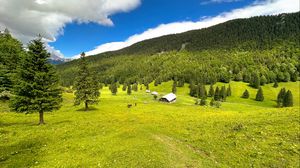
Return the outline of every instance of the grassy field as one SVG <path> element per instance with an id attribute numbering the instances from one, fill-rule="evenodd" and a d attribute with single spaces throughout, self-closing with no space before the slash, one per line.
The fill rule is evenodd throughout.
<path id="1" fill-rule="evenodd" d="M 233 95 L 219 108 L 205 107 L 194 105 L 196 100 L 188 95 L 188 86 L 178 89 L 178 99 L 176 103 L 166 104 L 155 101 L 151 95 L 145 93 L 145 90 L 135 92 L 130 96 L 120 90 L 117 96 L 112 96 L 107 87 L 101 91 L 101 102 L 88 112 L 83 111 L 83 106 L 73 107 L 73 95 L 65 92 L 63 105 L 60 110 L 45 115 L 46 125 L 38 126 L 38 114 L 19 114 L 9 111 L 6 103 L 0 103 L 0 167 L 109 167 L 241 167 L 299 167 L 300 147 L 300 140 L 299 83 L 280 83 L 278 88 L 273 88 L 272 84 L 263 86 L 265 101 L 261 102 L 254 101 L 256 90 L 248 87 L 246 83 L 232 81 L 231 86 Z M 292 90 L 294 98 L 294 108 L 275 108 L 276 104 L 275 99 L 281 87 Z M 163 95 L 171 90 L 171 81 L 154 88 L 153 84 L 149 87 Z M 247 88 L 250 92 L 250 99 L 241 99 L 242 92 Z M 137 103 L 137 107 L 127 108 L 129 103 Z"/>

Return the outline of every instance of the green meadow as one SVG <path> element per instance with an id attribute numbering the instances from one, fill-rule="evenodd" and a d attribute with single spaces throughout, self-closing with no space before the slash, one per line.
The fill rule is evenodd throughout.
<path id="1" fill-rule="evenodd" d="M 243 82 L 231 82 L 232 96 L 227 98 L 227 102 L 222 103 L 221 108 L 195 105 L 195 99 L 188 95 L 189 91 L 188 84 L 181 88 L 177 88 L 177 102 L 170 104 L 162 103 L 157 101 L 149 94 L 145 93 L 145 87 L 129 96 L 119 88 L 118 94 L 114 97 L 106 86 L 101 91 L 101 96 L 99 104 L 95 105 L 88 111 L 84 111 L 83 106 L 73 106 L 73 93 L 64 93 L 63 105 L 60 110 L 45 114 L 46 125 L 38 125 L 38 114 L 28 114 L 9 112 L 8 103 L 0 102 L 0 167 L 52 167 L 105 167 L 109 168 L 118 167 L 162 167 L 166 168 L 181 167 L 300 167 L 300 131 L 299 90 L 300 82 L 279 83 L 279 88 L 273 88 L 271 84 L 263 86 L 265 101 L 259 102 L 254 100 L 257 89 L 253 89 Z M 276 98 L 279 90 L 283 87 L 292 91 L 294 99 L 294 108 L 276 108 Z M 172 82 L 168 82 L 156 87 L 150 85 L 151 90 L 163 95 L 171 91 Z M 249 90 L 251 98 L 245 99 L 240 98 L 245 89 Z M 133 104 L 133 108 L 128 108 L 127 104 Z M 221 87 L 224 83 L 216 83 Z"/>

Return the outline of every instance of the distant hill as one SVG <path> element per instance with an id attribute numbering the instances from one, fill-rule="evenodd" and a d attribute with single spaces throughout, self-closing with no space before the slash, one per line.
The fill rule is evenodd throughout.
<path id="1" fill-rule="evenodd" d="M 91 68 L 95 71 L 101 82 L 108 83 L 118 81 L 121 83 L 132 83 L 137 82 L 144 83 L 148 83 L 154 80 L 159 82 L 174 79 L 179 79 L 188 82 L 193 81 L 207 83 L 213 83 L 217 81 L 226 82 L 229 80 L 241 80 L 248 82 L 255 72 L 265 81 L 267 77 L 267 82 L 282 81 L 288 81 L 293 77 L 297 76 L 300 68 L 299 61 L 300 47 L 300 12 L 296 13 L 284 14 L 273 16 L 262 16 L 245 19 L 239 19 L 233 20 L 207 28 L 183 33 L 164 36 L 140 42 L 126 48 L 116 51 L 108 52 L 88 57 Z M 75 76 L 77 59 L 57 66 L 63 80 L 63 85 L 71 85 Z"/>

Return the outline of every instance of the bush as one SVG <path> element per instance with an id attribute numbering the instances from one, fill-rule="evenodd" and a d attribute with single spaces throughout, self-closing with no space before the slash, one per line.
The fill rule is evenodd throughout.
<path id="1" fill-rule="evenodd" d="M 10 100 L 11 96 L 12 98 L 12 93 L 11 95 L 10 91 L 4 91 L 0 93 L 0 100 L 6 101 L 4 100 Z"/>
<path id="2" fill-rule="evenodd" d="M 200 106 L 205 106 L 206 104 L 206 100 L 205 99 L 201 99 L 200 102 Z"/>
<path id="3" fill-rule="evenodd" d="M 260 86 L 256 95 L 256 99 L 254 100 L 259 101 L 263 101 L 264 99 L 263 91 L 261 87 Z"/>
<path id="4" fill-rule="evenodd" d="M 248 99 L 250 95 L 247 89 L 246 89 L 241 97 L 247 99 Z"/>

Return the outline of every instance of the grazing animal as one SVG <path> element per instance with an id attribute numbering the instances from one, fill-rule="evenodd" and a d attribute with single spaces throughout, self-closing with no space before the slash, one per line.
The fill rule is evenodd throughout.
<path id="1" fill-rule="evenodd" d="M 132 107 L 132 104 L 128 104 L 127 107 L 130 108 Z"/>

